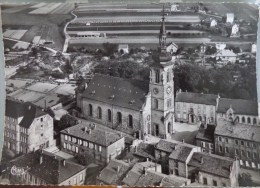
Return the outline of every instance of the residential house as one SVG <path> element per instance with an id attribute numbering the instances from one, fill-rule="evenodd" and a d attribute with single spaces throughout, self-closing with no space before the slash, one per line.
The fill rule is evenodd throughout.
<path id="1" fill-rule="evenodd" d="M 84 154 L 88 155 L 93 158 L 97 162 L 102 163 L 106 163 L 120 155 L 125 148 L 125 138 L 123 135 L 116 132 L 112 130 L 104 129 L 93 124 L 80 124 L 70 127 L 61 131 L 61 150 L 70 153 L 74 155 Z"/>
<path id="2" fill-rule="evenodd" d="M 166 51 L 172 54 L 176 53 L 178 49 L 178 45 L 176 45 L 176 44 L 172 42 L 173 43 L 168 44 L 166 48 Z"/>
<path id="3" fill-rule="evenodd" d="M 210 153 L 214 153 L 214 133 L 216 125 L 212 124 L 207 124 L 206 127 L 201 126 L 197 134 L 195 139 L 196 141 L 196 145 L 200 147 L 202 152 Z"/>
<path id="4" fill-rule="evenodd" d="M 8 171 L 9 175 L 9 179 L 14 181 L 18 184 L 35 185 L 83 185 L 85 181 L 86 171 L 86 167 L 73 162 L 69 160 L 66 160 L 56 156 L 51 156 L 39 150 L 37 151 L 28 153 L 21 156 L 9 162 L 9 167 L 10 167 Z M 15 174 L 14 172 L 18 173 L 19 172 L 24 172 L 20 174 Z"/>
<path id="5" fill-rule="evenodd" d="M 227 13 L 226 16 L 226 23 L 228 23 L 232 24 L 234 21 L 234 13 Z"/>
<path id="6" fill-rule="evenodd" d="M 243 124 L 252 125 L 259 125 L 258 114 L 258 106 L 256 101 L 247 100 L 241 99 L 232 99 L 222 98 L 218 98 L 216 113 L 216 117 L 218 122 L 221 118 L 222 119 L 229 121 L 236 121 Z"/>
<path id="7" fill-rule="evenodd" d="M 15 154 L 23 153 L 27 153 L 31 151 L 35 151 L 39 149 L 47 148 L 55 145 L 55 142 L 53 134 L 53 118 L 46 112 L 42 109 L 28 102 L 24 103 L 13 99 L 7 98 L 6 101 L 5 117 L 4 138 L 4 146 L 7 150 L 11 151 Z"/>
<path id="8" fill-rule="evenodd" d="M 221 51 L 220 51 L 215 54 L 216 61 L 221 64 L 227 64 L 228 62 L 233 63 L 235 63 L 237 59 L 237 54 L 235 54 L 232 50 L 226 49 Z"/>
<path id="9" fill-rule="evenodd" d="M 123 52 L 125 54 L 129 53 L 129 49 L 128 44 L 119 44 L 118 47 L 118 52 L 121 52 L 119 53 Z"/>
<path id="10" fill-rule="evenodd" d="M 189 179 L 191 179 L 191 182 L 197 182 L 205 186 L 219 186 L 226 187 L 224 186 L 233 187 L 237 187 L 238 185 L 238 180 L 239 164 L 236 160 L 229 158 L 207 153 L 201 152 L 195 152 L 192 156 L 188 163 L 188 169 Z"/>
<path id="11" fill-rule="evenodd" d="M 242 123 L 227 121 L 223 119 L 219 119 L 217 124 L 214 135 L 215 141 L 215 154 L 233 158 L 237 158 L 240 162 L 241 167 L 245 168 L 256 169 L 254 170 L 260 169 L 260 131 L 260 127 L 255 125 L 247 125 Z"/>
<path id="12" fill-rule="evenodd" d="M 184 122 L 192 124 L 201 123 L 205 124 L 209 123 L 213 124 L 217 121 L 215 119 L 216 105 L 218 96 L 213 94 L 206 94 L 187 92 L 183 92 L 180 90 L 176 93 L 175 104 L 175 121 L 182 122 Z"/>

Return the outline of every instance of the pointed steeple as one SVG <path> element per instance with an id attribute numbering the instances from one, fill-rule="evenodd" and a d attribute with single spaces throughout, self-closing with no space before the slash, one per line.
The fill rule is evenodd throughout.
<path id="1" fill-rule="evenodd" d="M 163 6 L 162 21 L 160 30 L 159 39 L 159 43 L 161 51 L 165 50 L 166 48 L 166 36 L 165 21 L 165 8 L 163 4 Z"/>

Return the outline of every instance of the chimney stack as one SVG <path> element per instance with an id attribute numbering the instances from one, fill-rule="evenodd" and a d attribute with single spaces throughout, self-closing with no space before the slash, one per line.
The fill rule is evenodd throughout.
<path id="1" fill-rule="evenodd" d="M 147 163 L 149 160 L 149 158 L 146 158 Z"/>
<path id="2" fill-rule="evenodd" d="M 203 164 L 203 157 L 200 158 L 200 163 Z"/>
<path id="3" fill-rule="evenodd" d="M 182 143 L 184 143 L 184 139 L 182 139 Z"/>
<path id="4" fill-rule="evenodd" d="M 177 146 L 176 148 L 176 145 L 174 145 L 173 150 L 176 150 Z"/>
<path id="5" fill-rule="evenodd" d="M 62 162 L 63 162 L 63 166 L 67 165 L 66 164 L 65 158 Z"/>
<path id="6" fill-rule="evenodd" d="M 119 165 L 118 167 L 117 165 L 117 173 L 119 173 L 120 169 Z"/>
<path id="7" fill-rule="evenodd" d="M 43 156 L 41 154 L 40 159 L 40 164 L 42 164 L 43 160 Z"/>

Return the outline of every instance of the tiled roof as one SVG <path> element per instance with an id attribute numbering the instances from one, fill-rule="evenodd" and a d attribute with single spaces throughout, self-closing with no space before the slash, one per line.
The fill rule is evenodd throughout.
<path id="1" fill-rule="evenodd" d="M 46 115 L 47 113 L 43 111 L 44 110 L 28 102 L 25 103 L 18 101 L 10 99 L 6 99 L 6 105 L 5 116 L 17 119 L 17 118 L 22 117 L 23 117 L 19 125 L 26 128 L 29 128 L 34 119 L 41 116 Z"/>
<path id="2" fill-rule="evenodd" d="M 54 156 L 50 156 L 44 153 L 43 154 L 38 150 L 39 151 L 29 153 L 17 158 L 10 162 L 10 165 L 14 165 L 17 167 L 27 167 L 28 165 L 29 169 L 28 172 L 33 175 L 47 182 L 47 184 L 59 184 L 71 177 L 75 175 L 77 173 L 83 171 L 86 167 L 83 166 L 66 160 L 65 163 L 65 167 L 63 164 L 63 159 L 59 158 L 55 158 Z M 40 165 L 40 156 L 42 156 L 42 162 Z"/>
<path id="3" fill-rule="evenodd" d="M 92 125 L 88 124 L 79 124 L 74 126 L 73 126 L 61 131 L 61 133 L 68 135 L 74 136 L 100 145 L 105 146 L 105 147 L 110 145 L 123 138 L 120 134 L 111 130 L 110 131 L 106 130 L 103 130 L 101 127 L 97 126 L 93 127 Z"/>
<path id="4" fill-rule="evenodd" d="M 100 101 L 109 104 L 123 107 L 135 110 L 140 110 L 145 102 L 145 98 L 149 91 L 149 83 L 144 81 L 125 79 L 99 74 L 95 74 L 93 78 L 89 84 L 86 90 L 84 91 L 82 96 L 85 98 Z"/>
<path id="5" fill-rule="evenodd" d="M 252 125 L 248 125 L 237 123 L 233 124 L 232 122 L 223 120 L 224 119 L 219 119 L 215 130 L 215 134 L 229 137 L 247 140 L 253 141 L 260 142 L 260 126 Z"/>
<path id="6" fill-rule="evenodd" d="M 142 143 L 144 142 L 140 143 L 137 147 L 137 151 L 133 153 L 135 154 L 133 155 L 136 155 L 140 157 L 147 158 L 151 159 L 152 160 L 156 159 L 154 157 L 154 145 L 146 143 Z"/>
<path id="7" fill-rule="evenodd" d="M 130 169 L 130 165 L 129 164 L 125 162 L 120 160 L 114 160 L 116 159 L 112 160 L 111 160 L 108 164 L 101 172 L 99 176 L 97 177 L 98 179 L 99 180 L 109 185 L 116 185 L 121 184 L 121 182 L 124 177 L 124 176 L 129 169 Z"/>
<path id="8" fill-rule="evenodd" d="M 169 157 L 169 158 L 177 160 L 183 162 L 185 162 L 190 154 L 193 148 L 181 145 L 177 145 L 175 150 L 172 151 Z"/>
<path id="9" fill-rule="evenodd" d="M 234 111 L 235 114 L 248 115 L 258 115 L 258 108 L 257 101 L 253 101 L 241 99 L 233 99 L 221 98 L 220 97 L 219 102 L 217 109 L 217 113 L 226 113 L 227 110 L 231 107 Z"/>
<path id="10" fill-rule="evenodd" d="M 160 186 L 165 187 L 170 187 L 174 186 L 175 187 L 179 187 L 185 185 L 185 183 L 189 181 L 188 179 L 178 176 L 172 175 L 168 175 L 170 176 L 165 176 L 167 177 L 163 178 L 161 183 Z"/>
<path id="11" fill-rule="evenodd" d="M 216 100 L 218 96 L 219 95 L 211 94 L 205 94 L 189 92 L 177 92 L 176 95 L 175 102 L 181 102 L 192 103 L 199 104 L 212 105 L 216 106 Z"/>
<path id="12" fill-rule="evenodd" d="M 233 163 L 235 160 L 229 158 L 211 154 L 200 152 L 197 152 L 193 153 L 192 157 L 188 164 L 188 166 L 195 167 L 200 171 L 207 173 L 213 174 L 219 176 L 227 178 L 229 178 L 230 174 L 230 166 L 233 166 Z M 201 158 L 203 162 L 201 164 Z"/>
<path id="13" fill-rule="evenodd" d="M 200 128 L 197 135 L 196 134 L 196 139 L 202 140 L 205 141 L 212 142 L 214 141 L 214 137 L 215 125 L 208 124 L 206 129 L 202 128 Z"/>
<path id="14" fill-rule="evenodd" d="M 192 148 L 190 149 L 194 148 L 198 147 L 190 144 L 189 144 L 173 140 L 165 140 L 161 139 L 155 146 L 156 149 L 164 151 L 170 153 L 175 149 L 178 149 L 178 145 L 179 147 L 179 148 L 183 147 Z"/>

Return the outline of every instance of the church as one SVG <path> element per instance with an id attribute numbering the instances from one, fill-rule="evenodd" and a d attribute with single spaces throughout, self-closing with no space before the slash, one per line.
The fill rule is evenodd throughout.
<path id="1" fill-rule="evenodd" d="M 150 69 L 150 82 L 130 79 L 126 79 L 99 74 L 95 74 L 85 90 L 81 93 L 77 94 L 78 107 L 81 109 L 82 117 L 89 120 L 132 135 L 138 138 L 143 138 L 145 135 L 150 134 L 162 138 L 168 138 L 173 131 L 174 115 L 174 73 L 173 69 L 174 65 L 174 61 L 172 61 L 172 56 L 167 51 L 166 38 L 165 19 L 163 14 L 159 37 L 159 56 L 158 61 L 154 61 Z"/>

